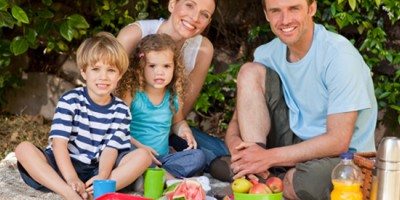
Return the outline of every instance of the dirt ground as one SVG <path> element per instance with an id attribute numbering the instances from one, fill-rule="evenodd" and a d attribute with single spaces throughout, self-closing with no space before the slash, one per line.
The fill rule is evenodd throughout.
<path id="1" fill-rule="evenodd" d="M 6 113 L 0 113 L 0 160 L 4 158 L 8 153 L 13 152 L 15 148 L 20 142 L 25 141 L 29 141 L 42 148 L 46 147 L 48 144 L 48 137 L 50 129 L 51 123 L 50 121 L 46 121 L 43 117 L 39 116 L 19 115 L 14 115 Z"/>

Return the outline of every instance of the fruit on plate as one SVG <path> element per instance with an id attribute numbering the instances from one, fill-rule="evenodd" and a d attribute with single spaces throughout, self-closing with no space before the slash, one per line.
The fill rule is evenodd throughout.
<path id="1" fill-rule="evenodd" d="M 164 190 L 164 194 L 168 199 L 169 200 L 204 200 L 206 197 L 205 191 L 203 189 L 201 185 L 198 181 L 189 179 L 185 179 L 181 182 L 179 182 L 172 185 L 168 187 Z"/>
<path id="2" fill-rule="evenodd" d="M 232 190 L 237 193 L 248 193 L 248 192 L 253 185 L 250 181 L 244 178 L 236 178 L 232 184 Z"/>
<path id="3" fill-rule="evenodd" d="M 253 185 L 254 186 L 250 188 L 249 193 L 250 194 L 272 194 L 273 192 L 271 190 L 266 184 L 262 183 L 257 183 Z"/>
<path id="4" fill-rule="evenodd" d="M 273 193 L 277 193 L 282 192 L 283 188 L 283 183 L 281 179 L 277 177 L 271 177 L 267 179 L 266 184 L 272 191 Z"/>

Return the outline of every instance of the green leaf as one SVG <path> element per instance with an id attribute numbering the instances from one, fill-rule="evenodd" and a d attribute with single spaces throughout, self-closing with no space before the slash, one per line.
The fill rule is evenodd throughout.
<path id="1" fill-rule="evenodd" d="M 395 110 L 399 112 L 400 112 L 400 106 L 394 105 L 390 105 L 388 106 Z"/>
<path id="2" fill-rule="evenodd" d="M 47 6 L 50 6 L 52 4 L 52 0 L 42 0 L 42 3 Z"/>
<path id="3" fill-rule="evenodd" d="M 50 11 L 51 10 L 44 8 L 46 9 L 42 9 L 38 10 L 37 14 L 38 14 L 39 17 L 47 19 L 52 18 L 54 17 L 54 13 Z"/>
<path id="4" fill-rule="evenodd" d="M 379 7 L 381 2 L 379 1 L 381 0 L 375 0 L 375 3 L 377 7 Z"/>
<path id="5" fill-rule="evenodd" d="M 340 4 L 345 0 L 338 0 L 338 4 Z"/>
<path id="6" fill-rule="evenodd" d="M 16 56 L 24 53 L 28 50 L 29 46 L 27 40 L 21 37 L 17 36 L 12 41 L 10 47 L 11 52 Z"/>
<path id="7" fill-rule="evenodd" d="M 40 21 L 39 21 L 36 27 L 36 30 L 39 35 L 43 36 L 47 34 L 51 28 L 52 26 L 52 22 L 48 20 L 42 20 Z"/>
<path id="8" fill-rule="evenodd" d="M 73 37 L 73 31 L 72 27 L 69 26 L 67 22 L 65 22 L 61 24 L 60 29 L 59 31 L 63 38 L 65 38 L 68 42 L 72 41 Z"/>
<path id="9" fill-rule="evenodd" d="M 34 44 L 36 43 L 36 39 L 37 33 L 34 29 L 29 28 L 25 36 L 25 37 L 30 44 Z"/>
<path id="10" fill-rule="evenodd" d="M 390 92 L 385 92 L 381 94 L 378 96 L 379 101 L 380 100 L 383 99 L 387 97 L 392 93 Z"/>
<path id="11" fill-rule="evenodd" d="M 16 19 L 20 22 L 27 24 L 29 24 L 29 19 L 27 15 L 24 10 L 20 7 L 16 5 L 15 4 L 12 8 L 12 14 L 15 19 Z"/>
<path id="12" fill-rule="evenodd" d="M 0 0 L 0 10 L 7 10 L 8 6 L 9 6 L 9 4 L 7 0 Z"/>
<path id="13" fill-rule="evenodd" d="M 354 11 L 356 7 L 356 0 L 349 0 L 349 4 L 352 10 Z"/>
<path id="14" fill-rule="evenodd" d="M 7 27 L 11 29 L 13 29 L 15 22 L 11 15 L 7 12 L 4 11 L 0 11 L 0 27 Z"/>
<path id="15" fill-rule="evenodd" d="M 90 26 L 82 15 L 76 14 L 74 14 L 72 15 L 67 18 L 68 22 L 68 25 L 71 27 L 79 29 L 85 29 L 90 27 Z"/>

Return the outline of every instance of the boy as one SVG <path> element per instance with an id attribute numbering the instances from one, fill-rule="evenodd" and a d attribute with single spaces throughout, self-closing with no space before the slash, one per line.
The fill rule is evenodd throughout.
<path id="1" fill-rule="evenodd" d="M 83 42 L 77 52 L 77 64 L 80 69 L 82 77 L 86 80 L 86 87 L 79 87 L 68 92 L 61 97 L 58 103 L 52 124 L 49 139 L 50 145 L 42 152 L 30 142 L 22 142 L 15 150 L 18 161 L 18 167 L 23 180 L 30 186 L 36 189 L 49 189 L 61 195 L 65 199 L 87 199 L 93 192 L 92 182 L 97 179 L 112 179 L 117 181 L 116 190 L 122 189 L 127 186 L 140 176 L 151 163 L 151 157 L 144 149 L 138 149 L 130 152 L 130 144 L 129 125 L 131 118 L 128 107 L 118 98 L 111 95 L 121 77 L 126 72 L 129 62 L 128 57 L 123 47 L 112 34 L 101 32 Z"/>

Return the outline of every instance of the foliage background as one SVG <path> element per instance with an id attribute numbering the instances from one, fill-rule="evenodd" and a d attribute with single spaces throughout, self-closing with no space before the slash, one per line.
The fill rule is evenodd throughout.
<path id="1" fill-rule="evenodd" d="M 75 56 L 75 52 L 81 41 L 99 31 L 108 31 L 116 35 L 121 28 L 127 24 L 139 19 L 168 17 L 167 0 L 82 0 L 72 1 L 50 0 L 0 0 L 0 107 L 5 104 L 4 93 L 8 90 L 22 87 L 20 80 L 23 72 L 39 71 L 54 74 L 63 77 L 60 67 L 68 57 Z M 331 31 L 340 33 L 349 39 L 360 51 L 371 69 L 380 110 L 383 115 L 379 122 L 384 123 L 393 130 L 391 134 L 400 136 L 400 68 L 400 2 L 391 0 L 317 0 L 318 10 L 315 21 L 324 25 Z M 274 38 L 266 21 L 259 0 L 247 0 L 244 5 L 242 0 L 219 0 L 211 25 L 204 33 L 214 44 L 216 57 L 210 70 L 201 94 L 194 108 L 198 118 L 191 123 L 198 125 L 207 120 L 214 122 L 213 129 L 207 131 L 217 135 L 223 135 L 233 111 L 236 90 L 235 83 L 236 75 L 242 63 L 252 60 L 252 53 L 257 46 Z M 29 58 L 27 66 L 21 64 L 19 60 Z M 227 55 L 229 59 L 219 58 L 221 54 Z"/>

